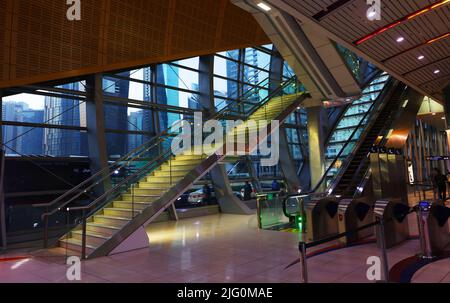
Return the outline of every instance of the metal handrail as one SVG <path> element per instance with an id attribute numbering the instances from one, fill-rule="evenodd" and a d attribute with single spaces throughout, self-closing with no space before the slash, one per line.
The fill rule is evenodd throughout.
<path id="1" fill-rule="evenodd" d="M 77 191 L 84 186 L 96 180 L 99 176 L 104 175 L 107 171 L 110 174 L 99 181 L 95 182 L 95 186 L 108 177 L 112 175 L 111 170 L 115 170 L 120 169 L 128 165 L 132 161 L 139 157 L 142 153 L 148 150 L 147 146 L 150 145 L 154 146 L 154 144 L 159 143 L 162 137 L 166 135 L 170 132 L 174 125 L 171 126 L 171 127 L 161 132 L 156 136 L 144 143 L 127 154 L 114 162 L 107 167 L 103 168 L 93 175 L 68 191 L 54 200 L 48 203 L 42 204 L 33 204 L 33 207 L 42 208 L 49 208 L 55 205 L 68 196 Z M 212 119 L 224 114 L 226 111 L 227 107 L 214 114 Z M 64 206 L 61 206 L 54 209 L 50 214 L 51 215 L 55 213 L 60 208 Z M 241 102 L 237 100 L 227 106 L 229 107 L 236 103 L 240 104 Z M 245 92 L 243 96 L 252 91 L 250 90 Z M 287 83 L 291 81 L 295 76 L 285 82 Z M 136 154 L 134 158 L 128 159 L 134 154 Z M 117 167 L 114 167 L 122 162 L 125 162 Z M 175 123 L 182 123 L 181 119 Z M 79 197 L 82 193 L 78 195 L 75 197 Z M 88 188 L 92 188 L 92 185 L 88 187 Z M 283 87 L 283 85 L 279 87 Z M 265 97 L 267 98 L 271 96 Z M 129 159 L 126 161 L 124 160 Z"/>
<path id="2" fill-rule="evenodd" d="M 358 188 L 364 188 L 365 183 L 367 182 L 370 177 L 371 171 L 370 167 L 368 168 L 364 174 L 364 176 L 359 183 L 357 187 Z M 364 166 L 369 160 L 367 154 L 367 156 L 359 165 L 354 175 L 357 176 Z M 380 142 L 382 142 L 379 144 L 383 144 L 384 141 L 385 143 L 387 133 L 386 132 L 383 136 L 383 137 Z M 354 198 L 358 196 L 358 190 L 354 194 Z M 386 128 L 388 129 L 390 128 L 385 126 L 382 129 L 382 133 Z M 404 97 L 405 92 L 402 92 L 401 96 L 400 97 L 401 99 L 403 95 Z M 359 194 L 360 194 L 363 192 L 361 191 Z"/>
<path id="3" fill-rule="evenodd" d="M 50 203 L 41 207 L 47 207 L 47 213 L 42 214 L 42 218 L 45 222 L 44 233 L 44 245 L 47 246 L 48 232 L 48 217 L 52 215 L 62 208 L 66 207 L 68 205 L 81 195 L 115 173 L 111 171 L 100 180 L 95 183 L 90 185 L 77 195 L 50 211 L 48 211 L 49 206 L 52 206 L 61 201 L 66 197 L 83 186 L 91 182 L 96 177 L 105 172 L 106 169 L 110 169 L 111 166 L 104 169 L 78 185 Z M 88 205 L 87 206 L 68 208 L 67 211 L 79 210 L 83 210 L 83 223 L 86 218 L 85 210 L 91 209 L 101 201 L 108 195 L 116 190 L 143 172 L 148 172 L 146 169 L 152 164 L 157 163 L 162 159 L 168 158 L 172 154 L 171 150 L 167 150 L 163 154 L 159 154 L 157 158 L 140 169 L 133 174 L 127 177 L 118 184 L 101 195 Z M 292 83 L 297 83 L 297 77 L 295 76 L 286 81 L 259 103 L 257 103 L 246 113 L 249 117 L 256 109 L 265 106 L 270 99 L 281 90 Z M 158 136 L 140 146 L 146 146 L 151 143 L 154 142 L 150 147 L 146 148 L 130 160 L 127 160 L 122 166 L 124 166 L 141 155 L 142 153 L 147 151 L 151 148 L 165 140 L 161 136 Z M 228 111 L 225 109 L 214 114 L 212 118 L 224 117 Z M 162 133 L 167 134 L 168 130 L 166 130 Z M 120 158 L 125 160 L 125 157 Z M 119 163 L 119 160 L 114 163 Z M 239 104 L 242 102 L 235 102 Z M 137 150 L 142 147 L 138 147 Z M 128 154 L 132 155 L 133 153 Z"/>
<path id="4" fill-rule="evenodd" d="M 109 190 L 95 200 L 87 206 L 83 206 L 70 208 L 68 210 L 72 211 L 81 210 L 85 210 L 90 209 L 107 195 L 111 192 L 123 185 L 129 183 L 124 181 L 129 181 L 134 177 L 135 177 L 144 171 L 149 165 L 150 164 L 147 164 L 138 171 L 131 175 Z M 172 153 L 169 149 L 163 154 L 158 156 L 158 157 L 155 161 L 149 162 L 151 164 L 158 163 L 157 161 L 163 158 L 165 158 Z M 279 87 L 280 88 L 285 88 L 283 87 L 291 81 L 287 81 L 286 83 Z M 273 94 L 278 93 L 279 89 L 278 89 L 273 92 Z M 268 96 L 267 99 L 272 99 L 273 97 Z M 294 77 L 289 80 L 296 79 L 296 76 L 294 76 Z M 255 105 L 254 108 L 257 107 L 261 107 L 256 105 Z M 262 106 L 264 106 L 266 102 L 264 102 Z M 249 117 L 252 114 L 248 114 Z"/>
<path id="5" fill-rule="evenodd" d="M 377 102 L 373 102 L 371 106 L 352 133 L 349 138 L 343 146 L 340 151 L 336 156 L 325 172 L 320 179 L 315 187 L 310 191 L 307 193 L 314 193 L 322 184 L 325 179 L 326 179 L 329 172 L 333 167 L 333 166 L 338 160 L 343 153 L 347 146 L 350 144 L 351 140 L 363 124 L 366 119 L 372 112 L 373 107 L 374 107 Z"/>

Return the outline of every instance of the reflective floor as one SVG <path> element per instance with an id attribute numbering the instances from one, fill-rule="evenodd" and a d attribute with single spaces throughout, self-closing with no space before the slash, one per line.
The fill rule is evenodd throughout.
<path id="1" fill-rule="evenodd" d="M 221 214 L 183 220 L 178 222 L 165 222 L 153 224 L 147 228 L 150 242 L 150 248 L 82 262 L 82 282 L 269 282 L 277 282 L 300 283 L 300 268 L 298 264 L 286 270 L 284 268 L 298 257 L 297 245 L 302 236 L 296 233 L 258 230 L 256 226 L 256 216 L 246 216 Z M 379 256 L 379 249 L 373 243 L 321 253 L 308 259 L 308 273 L 310 282 L 352 282 L 369 283 L 367 259 L 372 256 Z M 24 252 L 16 252 L 0 256 L 0 282 L 69 282 L 66 277 L 67 267 L 65 263 L 66 253 L 70 253 L 60 249 L 30 253 Z M 413 277 L 412 282 L 450 282 L 450 259 L 445 259 L 423 267 Z M 388 251 L 389 264 L 391 267 L 396 263 L 419 252 L 419 240 L 410 240 Z M 415 216 L 410 216 L 411 233 L 414 234 Z M 17 260 L 6 260 L 5 258 L 23 256 L 28 258 Z M 329 243 L 313 250 L 322 249 L 336 243 Z"/>

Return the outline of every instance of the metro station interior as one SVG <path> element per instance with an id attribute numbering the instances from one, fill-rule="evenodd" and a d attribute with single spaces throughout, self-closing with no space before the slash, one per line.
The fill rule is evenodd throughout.
<path id="1" fill-rule="evenodd" d="M 450 0 L 371 1 L 359 0 L 91 0 L 74 1 L 44 0 L 0 0 L 0 100 L 1 106 L 0 161 L 0 283 L 378 283 L 450 283 Z M 70 280 L 67 271 L 73 257 L 81 262 L 81 278 Z"/>

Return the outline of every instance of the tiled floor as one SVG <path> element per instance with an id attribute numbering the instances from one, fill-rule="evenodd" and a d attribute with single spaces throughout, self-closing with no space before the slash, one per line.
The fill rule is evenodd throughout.
<path id="1" fill-rule="evenodd" d="M 300 283 L 300 268 L 298 264 L 286 270 L 284 268 L 299 256 L 297 246 L 302 235 L 287 232 L 265 231 L 257 229 L 256 216 L 223 215 L 225 214 L 184 220 L 177 222 L 167 222 L 152 224 L 148 229 L 150 248 L 82 262 L 82 282 L 259 282 L 277 282 Z M 379 250 L 374 243 L 332 251 L 308 259 L 309 282 L 371 282 L 365 277 L 369 267 L 366 263 L 369 256 L 379 256 Z M 0 262 L 0 282 L 69 282 L 66 278 L 65 251 L 56 249 L 49 251 L 34 252 L 29 259 L 16 261 Z M 427 266 L 415 274 L 412 282 L 450 282 L 450 260 L 443 260 Z M 397 262 L 415 254 L 420 250 L 418 240 L 410 240 L 388 251 L 389 265 L 392 266 Z M 413 235 L 415 222 L 413 214 L 409 219 Z M 0 258 L 21 255 L 20 251 L 7 255 L 0 255 Z"/>
<path id="2" fill-rule="evenodd" d="M 93 260 L 85 261 L 82 266 L 82 282 L 287 282 L 298 283 L 300 269 L 298 265 L 284 271 L 285 266 L 297 258 L 297 246 L 299 235 L 291 233 L 257 230 L 255 216 L 214 215 L 197 219 L 190 219 L 177 222 L 167 222 L 154 224 L 148 229 L 150 248 Z M 311 282 L 369 282 L 366 278 L 367 265 L 366 261 L 369 256 L 378 255 L 379 251 L 374 243 L 335 251 L 310 258 L 308 262 L 309 278 Z M 64 251 L 52 251 L 52 254 L 42 252 L 33 258 L 17 261 L 0 263 L 0 282 L 67 282 L 66 275 L 67 268 L 64 264 L 64 256 L 58 255 Z M 409 241 L 389 251 L 390 265 L 418 251 L 418 241 Z"/>

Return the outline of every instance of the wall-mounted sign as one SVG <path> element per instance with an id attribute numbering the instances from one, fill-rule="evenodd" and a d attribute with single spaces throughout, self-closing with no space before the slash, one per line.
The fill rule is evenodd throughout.
<path id="1" fill-rule="evenodd" d="M 425 158 L 427 159 L 425 160 L 430 161 L 436 161 L 449 160 L 450 158 L 450 156 L 430 156 Z"/>

